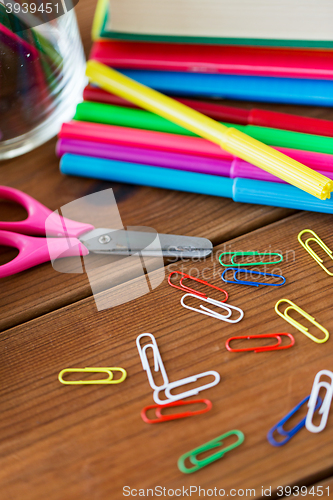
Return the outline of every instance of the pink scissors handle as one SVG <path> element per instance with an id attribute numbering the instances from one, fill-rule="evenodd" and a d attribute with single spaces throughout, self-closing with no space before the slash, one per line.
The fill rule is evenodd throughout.
<path id="1" fill-rule="evenodd" d="M 29 214 L 26 220 L 14 222 L 0 222 L 0 229 L 10 231 L 26 234 L 45 235 L 46 233 L 45 225 L 47 218 L 47 236 L 56 236 L 77 237 L 86 232 L 94 229 L 94 226 L 74 221 L 63 217 L 52 211 L 42 204 L 30 196 L 16 189 L 4 186 L 0 186 L 0 198 L 16 202 L 24 207 Z"/>
<path id="2" fill-rule="evenodd" d="M 56 258 L 60 257 L 83 256 L 89 253 L 86 247 L 76 238 L 37 238 L 0 230 L 0 245 L 14 247 L 19 250 L 19 255 L 7 264 L 0 266 L 0 278 L 7 277 Z"/>

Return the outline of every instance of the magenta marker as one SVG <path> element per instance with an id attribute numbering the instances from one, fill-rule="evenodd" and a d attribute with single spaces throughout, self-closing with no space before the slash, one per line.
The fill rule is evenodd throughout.
<path id="1" fill-rule="evenodd" d="M 66 153 L 122 161 L 186 171 L 236 178 L 237 177 L 260 180 L 275 182 L 284 182 L 284 181 L 263 170 L 258 168 L 247 162 L 237 158 L 233 159 L 223 159 L 219 160 L 206 157 L 152 150 L 144 148 L 137 148 L 112 144 L 107 144 L 88 141 L 67 139 L 60 139 L 57 144 L 56 150 L 59 157 L 63 156 Z M 322 171 L 314 169 L 333 179 L 333 172 Z M 333 155 L 332 157 L 332 167 L 333 165 Z"/>
<path id="2" fill-rule="evenodd" d="M 110 125 L 88 122 L 71 121 L 63 124 L 59 133 L 59 138 L 91 142 L 96 143 L 148 149 L 149 150 L 170 152 L 182 154 L 207 157 L 216 160 L 226 159 L 231 161 L 235 156 L 220 148 L 220 146 L 209 141 L 198 137 L 184 136 L 175 134 Z M 333 155 L 279 147 L 273 147 L 277 150 L 317 171 L 333 172 Z"/>

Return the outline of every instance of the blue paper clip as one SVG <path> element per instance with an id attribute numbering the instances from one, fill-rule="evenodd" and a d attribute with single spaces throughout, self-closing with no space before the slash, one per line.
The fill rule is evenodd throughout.
<path id="1" fill-rule="evenodd" d="M 298 432 L 305 426 L 306 416 L 295 426 L 291 430 L 287 431 L 282 426 L 311 398 L 308 396 L 303 400 L 295 407 L 282 419 L 274 426 L 270 430 L 267 435 L 267 439 L 272 446 L 279 447 L 284 445 Z M 284 440 L 280 441 L 276 441 L 273 436 L 273 435 L 276 430 L 281 436 L 286 436 Z M 322 402 L 321 398 L 319 396 L 317 403 L 315 410 L 317 410 L 321 406 Z"/>
<path id="2" fill-rule="evenodd" d="M 258 286 L 262 285 L 267 286 L 281 286 L 285 284 L 286 280 L 285 276 L 268 273 L 263 273 L 258 271 L 246 269 L 240 269 L 228 268 L 223 271 L 221 276 L 222 280 L 227 283 L 239 284 L 259 287 Z M 276 277 L 282 279 L 282 283 L 278 283 L 276 284 L 272 283 L 268 283 L 248 281 L 239 280 L 237 277 L 238 273 L 246 273 L 248 272 L 253 274 L 271 277 Z M 234 281 L 226 279 L 224 275 L 229 271 L 234 271 L 233 280 Z"/>

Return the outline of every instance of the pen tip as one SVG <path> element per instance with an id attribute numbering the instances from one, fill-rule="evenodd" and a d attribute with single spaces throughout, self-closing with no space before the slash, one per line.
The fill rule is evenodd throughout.
<path id="1" fill-rule="evenodd" d="M 321 197 L 322 200 L 329 199 L 331 198 L 331 193 L 333 190 L 333 181 L 331 180 L 329 180 L 324 186 L 322 190 Z"/>

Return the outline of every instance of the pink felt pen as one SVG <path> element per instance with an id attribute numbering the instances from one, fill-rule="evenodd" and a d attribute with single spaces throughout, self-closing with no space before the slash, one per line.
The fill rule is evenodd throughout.
<path id="1" fill-rule="evenodd" d="M 205 157 L 217 160 L 233 160 L 235 157 L 231 154 L 223 150 L 217 145 L 205 139 L 168 133 L 102 124 L 89 122 L 72 121 L 62 125 L 59 135 L 59 139 L 70 139 L 102 144 L 109 144 L 140 148 Z M 273 147 L 277 150 L 317 171 L 333 172 L 333 155 L 279 147 Z"/>
<path id="2" fill-rule="evenodd" d="M 73 154 L 141 164 L 167 168 L 228 177 L 235 178 L 237 177 L 275 182 L 285 182 L 275 176 L 256 167 L 249 163 L 238 158 L 222 159 L 216 159 L 198 156 L 161 151 L 111 144 L 106 144 L 94 142 L 71 139 L 60 139 L 57 144 L 57 153 L 60 157 L 67 153 Z M 333 171 L 323 173 L 330 178 L 333 178 Z"/>

